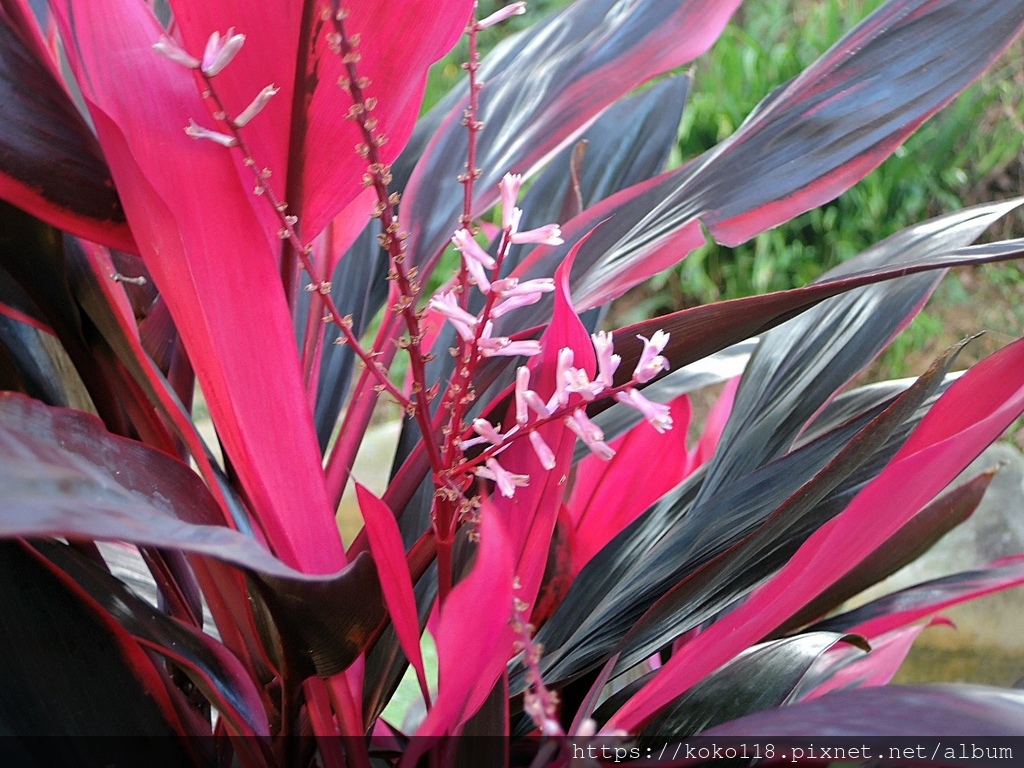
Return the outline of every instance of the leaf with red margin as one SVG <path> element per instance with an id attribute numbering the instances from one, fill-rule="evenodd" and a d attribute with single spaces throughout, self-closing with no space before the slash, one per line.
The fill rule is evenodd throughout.
<path id="1" fill-rule="evenodd" d="M 587 456 L 576 466 L 576 478 L 568 504 L 576 532 L 573 550 L 573 565 L 576 573 L 607 543 L 637 517 L 689 475 L 697 465 L 687 446 L 687 435 L 692 415 L 692 407 L 688 396 L 684 395 L 669 403 L 674 426 L 667 434 L 660 434 L 645 420 L 610 444 L 617 454 L 607 463 L 593 455 Z"/>
<path id="2" fill-rule="evenodd" d="M 473 211 L 484 211 L 497 200 L 497 182 L 507 172 L 530 174 L 587 128 L 600 113 L 631 90 L 654 77 L 693 60 L 712 47 L 741 0 L 685 0 L 668 4 L 654 0 L 631 2 L 627 12 L 613 0 L 590 0 L 573 4 L 557 16 L 509 40 L 485 59 L 478 76 L 488 85 L 479 94 L 478 118 L 491 128 L 477 135 L 477 163 L 483 174 L 474 186 Z M 461 124 L 466 98 L 445 100 L 440 107 L 448 111 L 438 126 L 430 116 L 417 139 L 430 138 L 404 192 L 406 210 L 402 215 L 410 224 L 410 251 L 419 265 L 432 261 L 456 226 L 462 205 L 461 195 L 437 195 L 437 179 L 454 178 L 464 167 L 467 148 L 467 133 Z"/>
<path id="3" fill-rule="evenodd" d="M 970 481 L 942 494 L 912 518 L 890 538 L 817 598 L 813 600 L 784 625 L 782 632 L 798 628 L 826 614 L 849 599 L 881 581 L 915 560 L 926 552 L 943 536 L 970 516 L 981 501 L 995 473 L 994 469 L 974 477 Z"/>
<path id="4" fill-rule="evenodd" d="M 528 440 L 519 440 L 501 454 L 499 461 L 508 472 L 526 475 L 530 478 L 529 486 L 517 489 L 514 498 L 496 497 L 491 501 L 508 522 L 509 535 L 521 589 L 517 597 L 531 607 L 537 597 L 547 562 L 550 545 L 559 509 L 566 491 L 566 480 L 571 467 L 576 436 L 559 420 L 536 429 L 555 455 L 555 466 L 548 471 L 543 468 Z M 571 348 L 574 352 L 574 366 L 585 371 L 591 380 L 595 376 L 597 362 L 592 340 L 573 307 L 568 288 L 568 278 L 576 251 L 572 250 L 555 274 L 556 293 L 552 321 L 541 338 L 542 353 L 531 358 L 527 366 L 530 371 L 530 386 L 546 402 L 556 388 L 557 359 L 562 348 Z M 514 403 L 502 423 L 515 424 Z"/>
<path id="5" fill-rule="evenodd" d="M 269 611 L 287 651 L 295 649 L 320 672 L 330 673 L 348 665 L 360 654 L 385 616 L 376 571 L 369 557 L 361 557 L 333 576 L 308 576 L 286 565 L 249 537 L 219 525 L 222 513 L 197 475 L 183 463 L 146 445 L 108 434 L 96 417 L 77 411 L 48 407 L 25 396 L 0 392 L 0 485 L 4 490 L 4 502 L 0 507 L 0 538 L 63 537 L 73 539 L 126 541 L 205 556 L 243 569 Z M 192 562 L 208 565 L 198 557 Z"/>
<path id="6" fill-rule="evenodd" d="M 806 737 L 809 732 L 817 737 L 862 736 L 988 736 L 1004 737 L 1024 735 L 1024 693 L 1007 689 L 969 685 L 930 685 L 926 686 L 885 686 L 835 692 L 826 697 L 752 715 L 727 723 L 698 735 L 712 737 Z"/>
<path id="7" fill-rule="evenodd" d="M 984 567 L 931 580 L 882 597 L 853 610 L 818 623 L 813 629 L 849 626 L 852 632 L 878 634 L 920 619 L 940 610 L 999 591 L 1024 584 L 1024 554 L 999 559 Z"/>
<path id="8" fill-rule="evenodd" d="M 731 137 L 684 167 L 626 191 L 563 225 L 564 246 L 538 248 L 517 271 L 517 278 L 549 274 L 569 247 L 604 218 L 611 218 L 580 253 L 572 290 L 580 310 L 601 305 L 655 273 L 683 259 L 703 238 L 698 221 L 707 226 L 715 240 L 732 246 L 838 196 L 874 169 L 926 120 L 981 74 L 1014 38 L 1024 22 L 1024 5 L 1018 0 L 981 0 L 971 3 L 942 0 L 890 0 L 799 76 L 767 97 Z"/>
<path id="9" fill-rule="evenodd" d="M 468 576 L 454 587 L 442 609 L 436 638 L 438 657 L 440 691 L 426 718 L 417 730 L 416 736 L 433 737 L 451 733 L 479 709 L 502 673 L 512 652 L 513 632 L 510 624 L 513 608 L 513 551 L 500 511 L 485 499 L 480 509 L 480 539 L 475 563 Z M 416 764 L 411 752 L 406 755 L 403 765 Z M 415 746 L 424 750 L 428 745 L 421 738 Z"/>
<path id="10" fill-rule="evenodd" d="M 24 0 L 1 0 L 0 5 L 0 101 L 3 105 L 3 120 L 0 124 L 0 197 L 59 228 L 121 250 L 135 251 L 136 247 L 99 144 L 69 96 L 47 50 L 28 2 Z"/>
<path id="11" fill-rule="evenodd" d="M 128 745 L 129 739 L 108 738 L 97 741 L 81 737 L 142 734 L 161 742 L 161 750 L 147 750 L 153 764 L 169 767 L 192 764 L 179 737 L 184 731 L 168 689 L 152 660 L 126 631 L 67 576 L 44 561 L 25 544 L 3 541 L 0 545 L 0 605 L 3 609 L 0 625 L 0 668 L 4 682 L 0 696 L 5 733 L 28 738 L 15 741 L 35 758 L 30 764 L 99 766 L 139 763 L 138 745 Z M 24 764 L 26 755 L 23 750 L 15 763 Z M 75 738 L 37 738 L 42 735 L 79 737 Z M 5 757 L 12 745 L 7 741 L 3 746 Z"/>
<path id="12" fill-rule="evenodd" d="M 175 0 L 171 3 L 186 49 L 195 54 L 202 51 L 211 32 L 232 27 L 247 36 L 245 45 L 234 62 L 217 76 L 216 84 L 232 115 L 241 112 L 262 88 L 272 83 L 281 89 L 263 112 L 245 128 L 258 165 L 272 168 L 271 184 L 281 199 L 288 200 L 299 218 L 304 238 L 309 241 L 323 230 L 330 220 L 364 191 L 360 183 L 367 165 L 354 148 L 365 141 L 356 122 L 344 119 L 353 99 L 339 84 L 339 78 L 347 73 L 340 56 L 329 49 L 328 36 L 336 31 L 326 2 L 257 3 L 240 0 L 212 3 L 201 0 Z M 420 0 L 398 3 L 388 0 L 363 0 L 340 3 L 347 14 L 343 24 L 349 39 L 359 39 L 357 73 L 368 80 L 364 96 L 377 100 L 371 114 L 379 122 L 374 134 L 385 134 L 388 141 L 379 148 L 382 163 L 392 163 L 411 136 L 424 92 L 428 67 L 456 43 L 472 10 L 472 0 Z M 243 188 L 252 187 L 251 169 L 239 167 Z M 362 219 L 370 208 L 357 212 Z"/>
<path id="13" fill-rule="evenodd" d="M 808 673 L 830 649 L 834 652 L 837 643 L 863 644 L 862 639 L 838 633 L 806 633 L 764 643 L 751 648 L 707 677 L 664 711 L 638 741 L 639 748 L 654 747 L 658 738 L 683 739 L 703 730 L 751 713 L 786 705 Z"/>
<path id="14" fill-rule="evenodd" d="M 954 478 L 1024 410 L 1024 340 L 1019 340 L 973 367 L 942 396 L 886 468 L 839 515 L 816 531 L 777 574 L 751 594 L 750 598 L 681 649 L 644 688 L 612 717 L 615 726 L 631 730 L 638 728 L 674 698 L 748 646 L 763 638 L 857 565 L 898 530 Z"/>
<path id="15" fill-rule="evenodd" d="M 797 693 L 794 701 L 814 699 L 838 690 L 887 685 L 896 674 L 919 635 L 929 626 L 936 623 L 950 623 L 944 620 L 938 620 L 925 625 L 914 625 L 897 629 L 875 637 L 868 638 L 870 649 L 866 654 L 860 649 L 845 647 L 834 648 L 822 657 L 804 680 L 805 693 Z"/>
<path id="16" fill-rule="evenodd" d="M 151 48 L 163 30 L 144 4 L 108 0 L 104 2 L 66 0 L 53 6 L 68 56 L 94 120 L 144 260 L 171 311 L 197 373 L 219 433 L 253 509 L 277 555 L 306 572 L 333 572 L 346 561 L 324 485 L 320 456 L 300 373 L 289 311 L 282 294 L 276 256 L 255 212 L 251 196 L 238 183 L 231 153 L 211 142 L 193 141 L 183 131 L 189 120 L 206 112 L 190 71 L 157 55 Z"/>
<path id="17" fill-rule="evenodd" d="M 895 278 L 958 266 L 995 262 L 1017 258 L 1024 254 L 1024 238 L 956 248 L 945 252 L 936 248 L 918 259 L 880 265 L 852 274 L 839 274 L 801 288 L 707 304 L 637 323 L 614 332 L 615 349 L 623 357 L 615 383 L 621 384 L 637 362 L 644 346 L 635 338 L 663 328 L 671 337 L 663 353 L 674 368 L 689 364 L 728 346 L 776 327 L 824 301 L 862 286 L 875 284 Z M 924 233 L 928 224 L 936 224 L 934 220 L 921 225 L 919 232 Z M 901 244 L 897 239 L 891 243 L 892 253 Z M 911 229 L 893 237 L 912 234 Z"/>
<path id="18" fill-rule="evenodd" d="M 213 638 L 194 628 L 174 620 L 137 596 L 118 579 L 68 546 L 40 541 L 32 545 L 48 562 L 46 567 L 59 569 L 73 579 L 81 589 L 115 618 L 122 627 L 144 646 L 155 650 L 178 664 L 238 734 L 246 737 L 269 736 L 270 732 L 265 707 L 254 682 L 238 659 Z"/>
<path id="19" fill-rule="evenodd" d="M 405 549 L 397 522 L 392 511 L 370 491 L 356 482 L 357 497 L 380 580 L 385 602 L 402 649 L 415 670 L 424 698 L 429 701 L 428 685 L 426 680 L 420 643 L 420 629 L 411 575 L 407 563 Z"/>

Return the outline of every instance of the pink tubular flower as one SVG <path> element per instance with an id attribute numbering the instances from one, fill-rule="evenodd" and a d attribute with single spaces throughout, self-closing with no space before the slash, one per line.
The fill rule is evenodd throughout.
<path id="1" fill-rule="evenodd" d="M 571 348 L 566 347 L 559 350 L 556 367 L 556 388 L 554 394 L 554 400 L 559 405 L 565 405 L 568 403 L 569 395 L 566 385 L 568 381 L 567 376 L 568 372 L 572 367 L 574 360 L 574 353 Z"/>
<path id="2" fill-rule="evenodd" d="M 455 328 L 461 338 L 467 341 L 472 341 L 475 336 L 475 329 L 478 322 L 477 318 L 459 306 L 458 300 L 452 292 L 448 291 L 443 294 L 436 295 L 427 303 L 430 308 L 444 315 Z"/>
<path id="3" fill-rule="evenodd" d="M 487 420 L 479 418 L 473 421 L 472 426 L 474 431 L 492 445 L 497 445 L 503 442 L 505 436 L 500 433 L 500 424 L 498 429 Z"/>
<path id="4" fill-rule="evenodd" d="M 530 374 L 529 369 L 525 366 L 520 366 L 517 370 L 515 390 L 515 397 L 516 419 L 518 424 L 524 425 L 528 422 L 529 416 L 526 394 L 529 390 Z"/>
<path id="5" fill-rule="evenodd" d="M 190 69 L 198 69 L 200 66 L 200 61 L 189 54 L 174 41 L 166 36 L 161 36 L 159 41 L 153 45 L 153 49 L 170 60 Z"/>
<path id="6" fill-rule="evenodd" d="M 559 245 L 564 243 L 559 225 L 555 224 L 548 224 L 536 229 L 520 232 L 513 232 L 510 239 L 513 244 L 534 243 L 548 245 Z"/>
<path id="7" fill-rule="evenodd" d="M 609 460 L 615 455 L 615 451 L 604 441 L 604 435 L 600 428 L 589 419 L 583 409 L 581 408 L 576 410 L 565 419 L 566 426 L 578 436 L 592 453 L 605 461 Z"/>
<path id="8" fill-rule="evenodd" d="M 621 357 L 613 352 L 613 338 L 611 333 L 605 332 L 598 332 L 591 335 L 597 355 L 598 369 L 598 380 L 607 387 L 613 387 L 613 376 L 621 361 Z"/>
<path id="9" fill-rule="evenodd" d="M 660 434 L 672 428 L 673 422 L 669 406 L 651 401 L 635 389 L 617 393 L 615 399 L 638 410 Z"/>
<path id="10" fill-rule="evenodd" d="M 514 474 L 504 469 L 493 457 L 486 460 L 486 466 L 474 468 L 474 473 L 479 477 L 494 481 L 500 493 L 507 498 L 513 497 L 516 487 L 523 487 L 529 484 L 529 477 L 525 475 Z"/>
<path id="11" fill-rule="evenodd" d="M 552 409 L 535 391 L 527 390 L 523 396 L 530 409 L 531 409 L 541 417 L 546 418 L 551 415 Z"/>
<path id="12" fill-rule="evenodd" d="M 466 260 L 476 261 L 482 266 L 488 269 L 493 269 L 495 266 L 495 260 L 484 250 L 467 229 L 461 228 L 454 233 L 451 239 L 456 248 Z"/>
<path id="13" fill-rule="evenodd" d="M 524 295 L 531 295 L 535 293 L 546 293 L 554 291 L 555 287 L 553 278 L 540 278 L 523 281 L 510 277 L 495 281 L 492 285 L 492 290 L 504 297 Z"/>
<path id="14" fill-rule="evenodd" d="M 488 320 L 478 341 L 478 348 L 482 357 L 503 356 L 532 356 L 541 353 L 541 346 L 539 341 L 531 340 L 514 341 L 507 337 L 492 337 L 493 323 Z"/>
<path id="15" fill-rule="evenodd" d="M 569 393 L 575 393 L 580 394 L 586 401 L 591 401 L 606 388 L 603 382 L 597 381 L 591 382 L 585 370 L 573 367 L 569 367 L 564 374 L 565 383 L 564 390 Z"/>
<path id="16" fill-rule="evenodd" d="M 260 92 L 244 111 L 231 121 L 234 126 L 239 128 L 244 126 L 249 122 L 264 109 L 274 95 L 278 93 L 280 89 L 272 84 L 262 89 Z"/>
<path id="17" fill-rule="evenodd" d="M 481 20 L 476 23 L 476 29 L 481 30 L 488 28 L 504 21 L 514 16 L 521 15 L 526 12 L 526 2 L 514 2 L 502 8 Z"/>
<path id="18" fill-rule="evenodd" d="M 245 34 L 235 34 L 233 27 L 228 29 L 223 38 L 218 31 L 213 32 L 208 40 L 201 63 L 202 72 L 209 77 L 213 77 L 223 70 L 233 59 L 238 53 L 245 41 Z"/>
<path id="19" fill-rule="evenodd" d="M 499 188 L 502 207 L 502 228 L 506 230 L 514 229 L 518 222 L 513 212 L 517 210 L 516 205 L 522 181 L 522 175 L 507 173 L 499 184 Z"/>
<path id="20" fill-rule="evenodd" d="M 490 316 L 493 318 L 498 318 L 516 309 L 536 303 L 542 296 L 542 292 L 535 292 L 533 293 L 522 293 L 511 296 L 493 307 Z"/>
<path id="21" fill-rule="evenodd" d="M 668 342 L 671 335 L 661 330 L 657 330 L 649 340 L 642 336 L 636 337 L 644 342 L 644 347 L 634 372 L 634 378 L 640 383 L 645 383 L 653 379 L 663 370 L 669 370 L 669 361 L 660 354 Z"/>
<path id="22" fill-rule="evenodd" d="M 484 293 L 491 291 L 491 284 L 485 270 L 494 269 L 495 261 L 476 241 L 468 230 L 463 228 L 456 231 L 451 239 L 456 248 L 462 255 L 463 261 L 473 280 Z"/>
<path id="23" fill-rule="evenodd" d="M 480 339 L 479 346 L 480 352 L 483 357 L 504 356 L 534 356 L 542 352 L 540 342 L 535 340 L 528 340 L 514 341 L 506 337 Z"/>
<path id="24" fill-rule="evenodd" d="M 534 431 L 529 434 L 529 438 L 536 455 L 542 466 L 546 470 L 550 470 L 554 468 L 556 462 L 554 454 L 538 432 Z"/>

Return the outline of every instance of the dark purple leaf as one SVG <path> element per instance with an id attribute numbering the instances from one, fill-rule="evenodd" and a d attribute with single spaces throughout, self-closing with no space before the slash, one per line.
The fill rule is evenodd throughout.
<path id="1" fill-rule="evenodd" d="M 358 655 L 385 615 L 373 562 L 364 556 L 334 576 L 308 577 L 284 564 L 252 539 L 221 525 L 220 511 L 202 482 L 186 465 L 147 446 L 110 435 L 94 417 L 74 411 L 51 408 L 23 396 L 0 393 L 0 484 L 5 488 L 5 502 L 0 511 L 0 537 L 59 537 L 127 541 L 208 556 L 245 569 L 263 602 L 258 605 L 261 630 L 280 632 L 284 652 L 300 654 L 292 661 L 311 664 L 319 673 L 330 674 L 348 665 Z"/>
<path id="2" fill-rule="evenodd" d="M 573 281 L 574 299 L 581 310 L 600 305 L 679 260 L 703 241 L 699 219 L 721 243 L 732 246 L 839 195 L 880 164 L 921 124 L 982 73 L 1016 35 L 1024 19 L 1024 5 L 1018 0 L 985 0 L 971 4 L 947 0 L 892 0 L 856 28 L 805 72 L 765 100 L 734 135 L 701 157 L 653 182 L 626 191 L 563 226 L 566 245 L 538 249 L 522 267 L 524 275 L 550 274 L 569 247 L 604 219 L 610 219 L 581 251 Z"/>
<path id="3" fill-rule="evenodd" d="M 627 14 L 614 0 L 590 0 L 574 4 L 553 18 L 509 40 L 485 61 L 478 75 L 486 85 L 480 94 L 479 119 L 492 128 L 479 134 L 477 164 L 484 172 L 475 185 L 474 211 L 481 212 L 497 201 L 497 183 L 506 172 L 529 174 L 582 131 L 596 116 L 621 96 L 652 77 L 690 61 L 707 50 L 721 32 L 740 0 L 724 0 L 714 3 L 690 0 L 669 4 L 645 0 L 631 4 Z M 461 121 L 464 97 L 458 103 L 442 105 L 446 115 L 439 124 L 430 123 L 432 138 L 424 150 L 405 191 L 403 219 L 411 224 L 409 248 L 418 264 L 431 263 L 456 226 L 462 203 L 459 194 L 436 194 L 435 180 L 452 178 L 452 192 L 457 192 L 454 180 L 465 164 L 467 140 Z"/>
<path id="4" fill-rule="evenodd" d="M 625 669 L 702 622 L 711 618 L 729 604 L 750 592 L 765 576 L 781 567 L 811 535 L 840 511 L 822 502 L 861 468 L 872 461 L 938 388 L 958 349 L 953 349 L 934 364 L 932 368 L 882 412 L 856 433 L 829 462 L 787 499 L 775 508 L 760 527 L 707 564 L 700 567 L 662 596 L 630 630 L 616 648 L 621 654 L 619 665 Z"/>
<path id="5" fill-rule="evenodd" d="M 3 542 L 0 560 L 0 670 L 4 683 L 0 688 L 0 726 L 5 734 L 21 737 L 19 746 L 39 765 L 101 766 L 136 763 L 142 755 L 148 765 L 179 766 L 192 764 L 176 735 L 181 727 L 162 679 L 151 660 L 125 630 L 87 596 L 19 543 Z M 140 756 L 128 735 L 149 737 L 160 744 L 159 750 L 148 746 Z M 78 736 L 74 739 L 51 738 L 59 736 Z M 102 736 L 123 738 L 87 739 Z"/>
<path id="6" fill-rule="evenodd" d="M 67 93 L 26 0 L 3 0 L 0 4 L 0 101 L 4 106 L 4 118 L 0 125 L 0 197 L 62 229 L 123 250 L 135 250 L 134 242 L 98 143 Z"/>
<path id="7" fill-rule="evenodd" d="M 269 737 L 269 726 L 265 709 L 256 685 L 238 659 L 211 637 L 172 619 L 138 597 L 102 568 L 88 561 L 69 547 L 49 542 L 36 542 L 33 546 L 45 557 L 67 574 L 129 633 L 146 646 L 154 649 L 179 665 L 239 735 L 250 737 Z"/>
<path id="8" fill-rule="evenodd" d="M 1024 556 L 1015 556 L 996 561 L 988 566 L 931 580 L 879 598 L 858 608 L 817 623 L 814 630 L 847 631 L 852 628 L 873 635 L 920 619 L 944 608 L 987 594 L 1016 586 L 1024 582 Z"/>
<path id="9" fill-rule="evenodd" d="M 877 411 L 866 411 L 798 450 L 790 450 L 808 421 L 825 406 L 836 390 L 868 363 L 921 304 L 935 281 L 923 275 L 872 285 L 832 299 L 763 337 L 745 372 L 720 450 L 707 470 L 666 497 L 613 542 L 581 572 L 559 611 L 541 628 L 537 639 L 547 648 L 542 664 L 548 680 L 562 680 L 600 663 L 641 615 L 669 590 L 754 531 L 796 490 L 824 468 Z M 879 262 L 903 258 L 922 260 L 968 243 L 1016 202 L 969 210 L 906 230 L 874 247 L 844 267 L 846 271 L 877 269 Z M 741 560 L 722 562 L 746 579 L 746 589 L 778 567 L 811 530 L 798 527 L 783 541 L 762 540 L 765 570 L 744 568 Z M 818 524 L 841 511 L 853 490 L 868 481 L 906 436 L 905 427 L 860 473 L 854 472 L 847 484 L 836 490 L 828 506 L 814 510 Z M 711 589 L 699 593 L 707 602 L 705 611 L 685 615 L 698 622 L 712 616 L 728 602 Z M 651 651 L 674 636 L 668 632 L 650 637 Z M 627 346 L 621 368 L 628 377 L 633 366 Z M 691 339 L 699 339 L 705 328 L 691 329 Z M 513 680 L 513 690 L 518 690 L 523 680 L 518 674 Z M 671 625 L 681 633 L 693 624 Z M 688 589 L 707 585 L 698 579 Z M 688 357 L 689 349 L 674 348 Z"/>
<path id="10" fill-rule="evenodd" d="M 788 736 L 929 736 L 949 737 L 966 736 L 1024 736 L 1024 692 L 980 686 L 958 685 L 935 685 L 931 686 L 889 686 L 837 692 L 821 698 L 752 715 L 703 732 L 701 736 L 781 737 Z"/>
<path id="11" fill-rule="evenodd" d="M 817 530 L 776 574 L 756 588 L 746 600 L 724 615 L 680 650 L 637 695 L 611 719 L 625 729 L 638 727 L 709 672 L 749 645 L 777 629 L 892 536 L 965 468 L 1024 411 L 1024 340 L 1019 340 L 971 368 L 941 396 L 882 472 L 864 487 L 842 513 Z"/>
<path id="12" fill-rule="evenodd" d="M 829 611 L 865 589 L 881 581 L 923 554 L 950 530 L 968 518 L 977 507 L 994 475 L 994 470 L 980 475 L 937 498 L 913 518 L 892 537 L 864 560 L 840 581 L 799 613 L 779 631 L 785 632 L 799 627 Z"/>
<path id="13" fill-rule="evenodd" d="M 839 642 L 845 640 L 854 642 L 864 649 L 862 640 L 835 633 L 823 632 L 804 634 L 782 640 L 771 641 L 751 648 L 706 678 L 674 702 L 646 728 L 638 742 L 642 748 L 665 742 L 683 739 L 696 733 L 749 714 L 782 706 L 787 703 L 802 679 L 822 654 Z"/>

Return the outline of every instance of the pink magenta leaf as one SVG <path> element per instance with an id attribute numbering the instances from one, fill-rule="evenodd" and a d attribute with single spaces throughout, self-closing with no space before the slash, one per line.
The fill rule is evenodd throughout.
<path id="1" fill-rule="evenodd" d="M 865 654 L 863 650 L 850 646 L 835 647 L 819 660 L 826 679 L 798 700 L 814 699 L 833 691 L 853 688 L 886 685 L 892 680 L 919 635 L 928 625 L 907 626 L 870 639 L 870 651 Z"/>
<path id="2" fill-rule="evenodd" d="M 590 454 L 577 464 L 575 481 L 568 504 L 575 531 L 573 557 L 576 573 L 606 544 L 649 507 L 688 476 L 696 466 L 686 444 L 692 410 L 689 398 L 684 394 L 670 403 L 673 426 L 666 434 L 660 434 L 645 420 L 611 443 L 617 454 L 607 463 Z"/>
<path id="3" fill-rule="evenodd" d="M 405 549 L 397 522 L 392 511 L 370 491 L 360 484 L 356 483 L 357 496 L 381 585 L 384 598 L 402 649 L 413 666 L 425 697 L 429 698 L 420 645 L 420 631 L 411 575 L 407 563 Z"/>
<path id="4" fill-rule="evenodd" d="M 504 670 L 512 653 L 513 631 L 510 623 L 513 609 L 513 554 L 500 510 L 485 500 L 480 510 L 479 544 L 475 563 L 469 575 L 455 586 L 442 608 L 436 637 L 439 669 L 439 693 L 416 735 L 432 737 L 451 733 L 477 711 Z"/>
<path id="5" fill-rule="evenodd" d="M 519 440 L 501 455 L 501 463 L 510 472 L 530 476 L 529 486 L 517 489 L 514 498 L 495 497 L 493 503 L 507 521 L 514 555 L 517 564 L 516 573 L 523 587 L 517 597 L 531 607 L 536 599 L 546 567 L 551 541 L 571 466 L 576 437 L 560 420 L 537 429 L 554 454 L 555 462 L 553 469 L 545 470 L 528 441 Z M 545 401 L 554 392 L 559 351 L 567 347 L 574 349 L 574 366 L 587 372 L 592 381 L 596 371 L 596 357 L 592 340 L 573 307 L 568 282 L 575 253 L 573 249 L 554 275 L 556 287 L 552 320 L 541 338 L 542 353 L 530 359 L 531 386 Z M 513 403 L 505 423 L 516 423 Z"/>
<path id="6" fill-rule="evenodd" d="M 192 141 L 183 130 L 192 118 L 206 111 L 190 71 L 156 54 L 151 48 L 163 31 L 147 6 L 115 0 L 97 3 L 68 0 L 53 7 L 73 69 L 81 85 L 144 260 L 171 311 L 205 393 L 215 425 L 271 545 L 284 560 L 306 572 L 334 572 L 345 564 L 344 553 L 324 486 L 318 446 L 302 384 L 290 315 L 281 290 L 276 256 L 254 210 L 252 196 L 239 185 L 230 151 L 209 142 Z M 286 446 L 279 438 L 289 434 Z"/>
<path id="7" fill-rule="evenodd" d="M 191 54 L 201 53 L 211 32 L 232 27 L 247 37 L 243 50 L 215 79 L 232 116 L 242 111 L 262 88 L 272 83 L 281 89 L 263 112 L 244 129 L 258 163 L 273 170 L 270 183 L 281 198 L 288 200 L 299 219 L 304 238 L 309 241 L 364 190 L 360 183 L 368 163 L 354 149 L 365 140 L 356 121 L 344 119 L 354 101 L 338 80 L 350 76 L 338 53 L 331 49 L 329 36 L 336 33 L 329 2 L 257 3 L 235 0 L 213 3 L 196 0 L 175 0 L 172 4 L 185 47 Z M 379 149 L 382 163 L 393 163 L 413 132 L 424 90 L 428 67 L 455 45 L 472 9 L 472 0 L 418 0 L 401 4 L 384 0 L 361 0 L 340 3 L 347 15 L 343 26 L 359 58 L 355 64 L 359 78 L 367 78 L 363 91 L 376 124 L 373 134 L 387 136 Z M 241 169 L 243 186 L 252 186 L 246 169 Z M 359 210 L 359 221 L 367 222 Z"/>

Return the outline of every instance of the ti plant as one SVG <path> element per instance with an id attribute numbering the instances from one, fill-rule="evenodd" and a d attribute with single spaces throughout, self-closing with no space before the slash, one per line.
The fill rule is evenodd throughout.
<path id="1" fill-rule="evenodd" d="M 847 386 L 920 309 L 948 267 L 1020 257 L 1024 241 L 971 244 L 1021 200 L 980 205 L 907 228 L 801 289 L 697 307 L 611 330 L 603 309 L 628 289 L 684 258 L 708 236 L 732 246 L 837 196 L 869 172 L 994 61 L 1024 25 L 1024 0 L 890 0 L 796 79 L 778 86 L 727 141 L 665 172 L 691 78 L 674 72 L 710 48 L 741 0 L 582 0 L 506 39 L 481 60 L 476 34 L 526 9 L 516 2 L 480 19 L 471 0 L 170 0 L 54 0 L 34 13 L 27 0 L 0 0 L 0 475 L 0 732 L 20 764 L 98 766 L 113 764 L 291 766 L 566 764 L 569 739 L 616 738 L 639 749 L 704 733 L 783 734 L 829 721 L 831 734 L 1024 733 L 1024 694 L 972 686 L 885 687 L 926 617 L 950 604 L 1024 582 L 1024 556 L 835 614 L 844 601 L 912 559 L 973 511 L 992 473 L 943 489 L 1024 411 L 1024 341 L 1015 342 L 961 375 L 952 373 L 954 349 L 917 380 Z M 381 497 L 356 484 L 363 531 L 345 547 L 335 513 L 377 405 L 398 403 L 405 419 L 389 484 Z M 467 81 L 416 122 L 428 67 L 468 35 Z M 382 715 L 408 671 L 423 701 L 396 723 Z M 692 445 L 690 391 L 726 384 Z M 204 393 L 218 444 L 205 442 L 195 427 L 195 385 Z M 437 644 L 436 666 L 421 652 L 427 636 Z"/>

